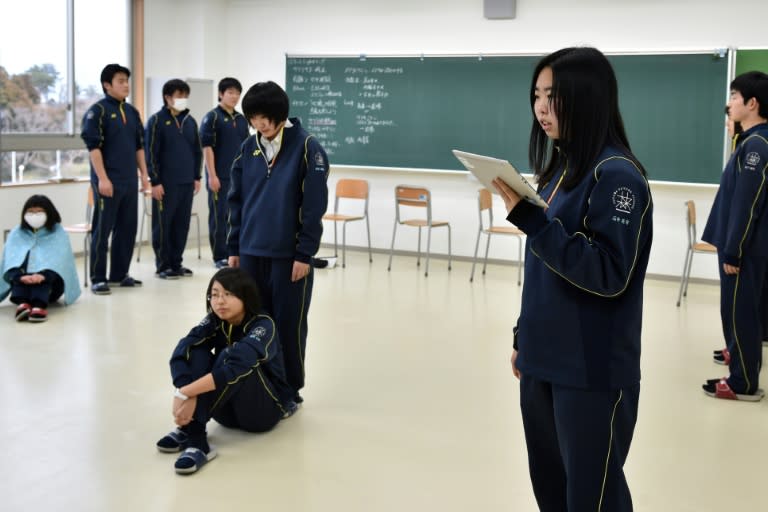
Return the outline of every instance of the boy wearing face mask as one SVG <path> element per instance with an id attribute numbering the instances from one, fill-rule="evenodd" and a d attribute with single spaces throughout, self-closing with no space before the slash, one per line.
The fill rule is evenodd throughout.
<path id="1" fill-rule="evenodd" d="M 149 118 L 146 126 L 144 143 L 148 172 L 152 187 L 152 243 L 156 259 L 156 275 L 162 279 L 177 279 L 182 276 L 189 277 L 193 271 L 181 265 L 188 234 L 194 195 L 200 188 L 202 153 L 197 124 L 186 105 L 191 90 L 187 83 L 177 78 L 164 83 L 163 92 L 164 106 Z"/>
<path id="2" fill-rule="evenodd" d="M 69 238 L 61 225 L 60 215 L 48 197 L 41 195 L 33 195 L 27 200 L 22 209 L 20 225 L 11 231 L 4 247 L 1 265 L 2 275 L 0 282 L 0 302 L 9 294 L 11 302 L 18 305 L 15 314 L 16 321 L 44 322 L 47 318 L 47 308 L 49 303 L 58 300 L 62 295 L 66 304 L 74 302 L 80 295 L 80 288 Z"/>

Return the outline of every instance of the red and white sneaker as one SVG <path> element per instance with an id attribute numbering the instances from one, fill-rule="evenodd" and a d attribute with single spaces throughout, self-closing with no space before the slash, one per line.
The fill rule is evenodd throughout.
<path id="1" fill-rule="evenodd" d="M 46 309 L 37 307 L 31 309 L 29 316 L 29 322 L 43 322 L 47 320 L 47 316 L 48 314 Z"/>
<path id="2" fill-rule="evenodd" d="M 31 305 L 27 303 L 21 303 L 17 308 L 15 313 L 15 317 L 16 321 L 21 321 L 25 320 L 29 317 L 31 309 Z"/>

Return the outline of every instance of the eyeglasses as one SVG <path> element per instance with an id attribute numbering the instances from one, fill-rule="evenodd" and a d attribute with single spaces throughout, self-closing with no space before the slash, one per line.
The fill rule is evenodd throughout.
<path id="1" fill-rule="evenodd" d="M 233 293 L 226 291 L 220 294 L 216 293 L 207 296 L 207 300 L 210 302 L 214 302 L 219 300 L 228 301 L 231 299 L 237 297 Z"/>

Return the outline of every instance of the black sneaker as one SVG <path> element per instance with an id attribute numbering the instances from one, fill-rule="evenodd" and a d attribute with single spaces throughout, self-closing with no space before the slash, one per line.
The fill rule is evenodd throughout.
<path id="1" fill-rule="evenodd" d="M 127 276 L 121 280 L 117 281 L 109 281 L 109 283 L 120 287 L 140 287 L 143 285 L 142 281 L 134 278 L 130 276 Z"/>
<path id="2" fill-rule="evenodd" d="M 164 269 L 156 273 L 156 276 L 161 279 L 170 280 L 175 280 L 180 278 L 181 274 L 177 271 L 170 269 Z"/>
<path id="3" fill-rule="evenodd" d="M 108 295 L 112 293 L 109 287 L 107 282 L 98 282 L 92 284 L 91 289 L 92 293 L 99 295 Z"/>
<path id="4" fill-rule="evenodd" d="M 182 266 L 178 269 L 174 271 L 183 277 L 192 277 L 194 272 L 190 269 Z"/>
<path id="5" fill-rule="evenodd" d="M 227 259 L 222 259 L 214 262 L 214 265 L 216 269 L 220 269 L 225 268 L 229 266 L 228 261 Z"/>

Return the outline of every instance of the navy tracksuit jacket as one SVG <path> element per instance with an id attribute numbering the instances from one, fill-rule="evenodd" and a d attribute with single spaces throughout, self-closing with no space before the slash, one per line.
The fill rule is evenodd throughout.
<path id="1" fill-rule="evenodd" d="M 753 394 L 758 390 L 764 319 L 762 309 L 766 300 L 763 283 L 768 275 L 768 207 L 766 196 L 766 176 L 768 169 L 768 124 L 762 123 L 742 133 L 721 177 L 720 185 L 703 234 L 702 239 L 717 247 L 721 287 L 721 316 L 724 335 L 731 356 L 729 386 L 737 393 Z M 739 274 L 724 274 L 723 263 L 739 267 Z"/>
<path id="2" fill-rule="evenodd" d="M 91 163 L 91 184 L 94 194 L 94 206 L 92 224 L 92 253 L 90 263 L 92 282 L 97 283 L 109 281 L 116 282 L 125 278 L 128 274 L 136 237 L 138 212 L 138 176 L 137 152 L 143 148 L 143 135 L 141 118 L 138 112 L 132 105 L 108 95 L 90 107 L 84 116 L 81 127 L 81 137 L 89 151 L 96 149 L 101 150 L 107 176 L 113 185 L 113 197 L 102 197 L 98 190 L 98 178 Z M 110 271 L 107 280 L 107 254 L 111 236 Z"/>
<path id="3" fill-rule="evenodd" d="M 322 217 L 326 210 L 328 193 L 326 184 L 329 168 L 327 155 L 318 141 L 303 130 L 298 119 L 291 119 L 292 127 L 284 128 L 280 150 L 269 163 L 258 135 L 251 136 L 243 143 L 231 169 L 231 184 L 228 198 L 229 212 L 229 227 L 227 240 L 229 255 L 240 256 L 240 266 L 254 277 L 261 293 L 265 309 L 275 320 L 282 341 L 288 382 L 296 392 L 304 386 L 304 359 L 307 331 L 307 315 L 310 304 L 313 280 L 313 268 L 305 278 L 291 283 L 292 262 L 297 261 L 309 264 L 312 256 L 318 251 L 322 233 Z"/>
<path id="4" fill-rule="evenodd" d="M 211 147 L 214 155 L 215 171 L 220 183 L 220 189 L 217 193 L 211 190 L 207 180 L 209 216 L 209 239 L 214 261 L 227 259 L 226 233 L 228 208 L 227 203 L 227 198 L 230 182 L 230 169 L 243 141 L 249 136 L 248 123 L 242 114 L 236 111 L 231 114 L 221 107 L 217 106 L 203 117 L 200 127 L 200 137 L 202 148 Z"/>
<path id="5" fill-rule="evenodd" d="M 523 200 L 510 213 L 508 219 L 526 233 L 525 281 L 520 316 L 514 333 L 518 355 L 516 364 L 521 373 L 521 404 L 534 491 L 541 511 L 632 510 L 632 501 L 623 471 L 636 420 L 639 394 L 643 284 L 652 242 L 652 200 L 646 179 L 634 162 L 617 149 L 607 147 L 580 183 L 568 190 L 558 187 L 563 168 L 539 192 L 551 204 L 546 211 Z"/>
<path id="6" fill-rule="evenodd" d="M 203 425 L 212 417 L 225 426 L 250 431 L 265 431 L 271 429 L 292 405 L 293 391 L 286 382 L 280 341 L 273 319 L 266 315 L 247 316 L 238 327 L 221 320 L 214 313 L 210 313 L 178 343 L 169 361 L 174 387 L 182 387 L 211 372 L 215 385 L 214 391 L 199 395 L 194 418 Z"/>
<path id="7" fill-rule="evenodd" d="M 161 271 L 169 269 L 177 270 L 181 269 L 183 253 L 188 236 L 194 192 L 194 181 L 201 179 L 202 150 L 200 144 L 197 124 L 187 109 L 175 117 L 169 108 L 164 107 L 149 118 L 145 133 L 145 154 L 151 186 L 162 185 L 164 190 L 164 198 L 160 201 L 153 200 L 152 215 L 152 241 L 156 259 L 156 270 Z"/>

